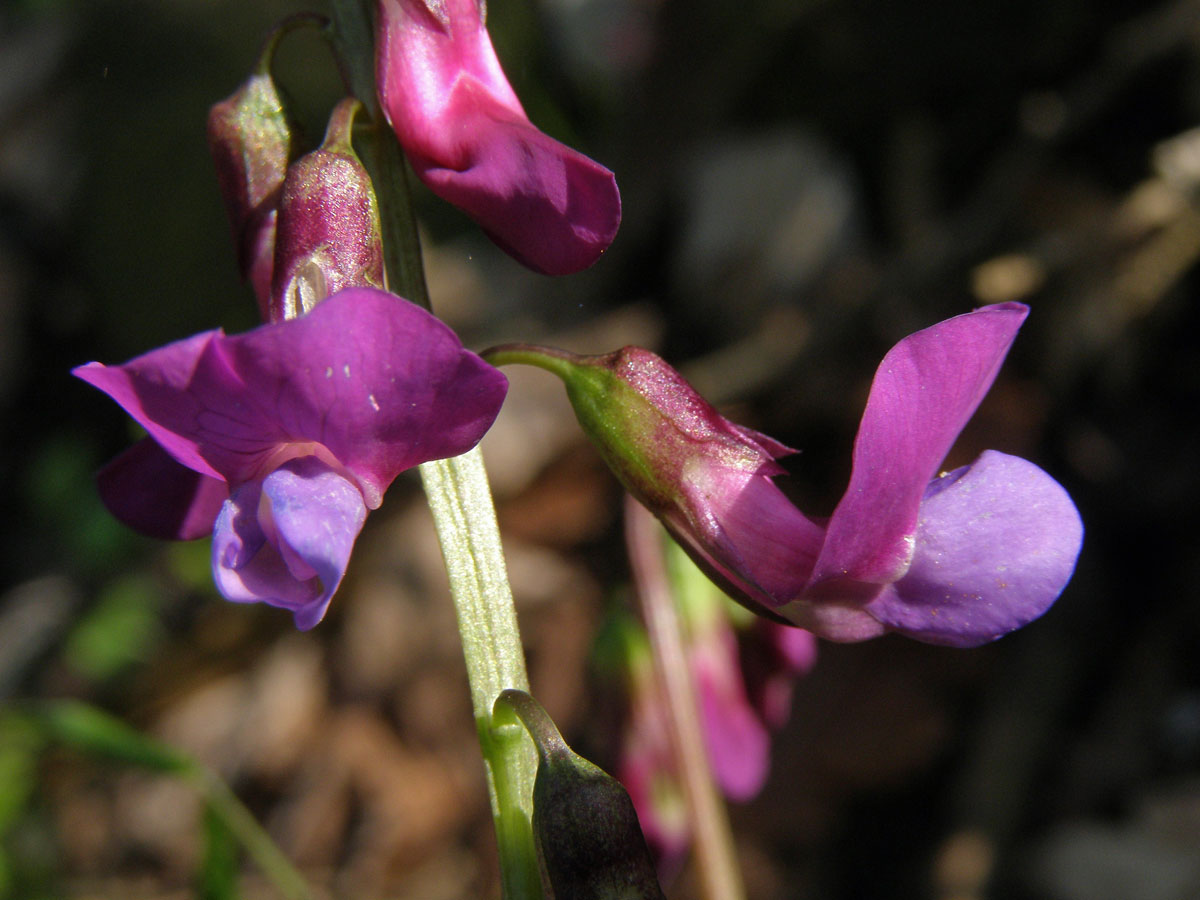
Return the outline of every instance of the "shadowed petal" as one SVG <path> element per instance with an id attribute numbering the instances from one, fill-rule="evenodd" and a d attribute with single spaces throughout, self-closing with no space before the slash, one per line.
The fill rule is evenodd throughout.
<path id="1" fill-rule="evenodd" d="M 613 240 L 620 221 L 620 198 L 612 172 L 541 132 L 530 123 L 502 71 L 483 23 L 479 0 L 383 0 L 380 4 L 377 74 L 382 104 L 419 177 L 439 196 L 463 209 L 505 250 L 530 268 L 552 275 L 573 273 L 592 264 Z"/>
<path id="2" fill-rule="evenodd" d="M 214 529 L 213 570 L 218 588 L 227 599 L 237 602 L 262 602 L 293 611 L 297 627 L 305 631 L 320 622 L 344 574 L 356 538 L 366 518 L 366 508 L 361 494 L 355 485 L 313 456 L 287 461 L 260 482 L 252 482 L 239 487 L 224 506 Z"/>
<path id="3" fill-rule="evenodd" d="M 928 486 L 917 531 L 917 550 L 908 573 L 869 604 L 866 610 L 889 628 L 927 642 L 967 647 L 989 642 L 1041 616 L 1060 594 L 1073 572 L 1083 538 L 1080 515 L 1064 489 L 1041 469 L 1024 459 L 988 450 L 973 463 L 935 480 Z"/>
<path id="4" fill-rule="evenodd" d="M 94 362 L 73 369 L 71 373 L 108 394 L 147 430 L 154 439 L 178 461 L 197 472 L 216 478 L 224 477 L 204 459 L 196 442 L 178 435 L 175 428 L 181 426 L 189 429 L 204 409 L 199 399 L 188 393 L 203 351 L 223 332 L 217 330 L 199 334 L 154 350 L 119 366 L 107 366 Z"/>
<path id="5" fill-rule="evenodd" d="M 685 502 L 663 515 L 663 523 L 698 566 L 736 598 L 748 599 L 773 609 L 801 592 L 821 542 L 822 529 L 795 507 L 766 474 L 750 474 L 741 470 L 697 464 L 688 466 L 678 488 Z M 768 461 L 763 467 L 769 472 L 778 465 Z"/>
<path id="6" fill-rule="evenodd" d="M 168 540 L 191 540 L 209 536 L 212 532 L 214 521 L 229 493 L 225 481 L 201 475 L 179 463 L 150 438 L 144 438 L 116 457 L 97 473 L 97 485 L 102 502 L 119 521 L 145 535 Z"/>
<path id="7" fill-rule="evenodd" d="M 826 540 L 813 574 L 813 582 L 844 578 L 877 584 L 892 582 L 904 574 L 912 557 L 918 513 L 924 489 L 990 386 L 1029 308 L 1012 303 L 989 306 L 945 321 L 902 339 L 885 357 L 877 371 L 854 446 L 851 480 L 829 523 Z"/>

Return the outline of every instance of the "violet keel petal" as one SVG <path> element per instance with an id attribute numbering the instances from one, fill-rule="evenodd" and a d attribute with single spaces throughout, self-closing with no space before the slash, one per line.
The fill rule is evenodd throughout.
<path id="1" fill-rule="evenodd" d="M 307 631 L 320 621 L 347 568 L 353 545 L 366 518 L 366 507 L 358 487 L 316 457 L 306 457 L 286 462 L 261 481 L 239 486 L 224 507 L 214 530 L 213 569 L 218 588 L 227 599 L 237 602 L 261 602 L 293 611 L 297 627 Z"/>
<path id="2" fill-rule="evenodd" d="M 914 533 L 923 492 L 958 435 L 986 393 L 1029 309 L 1021 304 L 1009 303 L 985 307 L 950 319 L 904 338 L 887 354 L 877 370 L 855 442 L 850 482 L 829 523 L 826 540 L 813 574 L 814 583 L 832 578 L 884 584 L 903 576 L 912 558 Z"/>
<path id="3" fill-rule="evenodd" d="M 1056 599 L 1072 575 L 1082 542 L 1083 528 L 1077 509 L 1064 489 L 1041 469 L 1024 459 L 988 450 L 972 464 L 937 479 L 928 486 L 917 531 L 917 550 L 908 573 L 869 604 L 866 611 L 889 628 L 926 642 L 963 647 L 975 646 L 995 639 L 1041 616 Z"/>

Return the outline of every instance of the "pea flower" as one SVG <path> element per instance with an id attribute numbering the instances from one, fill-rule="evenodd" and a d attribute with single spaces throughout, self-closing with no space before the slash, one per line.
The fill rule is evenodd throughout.
<path id="1" fill-rule="evenodd" d="M 206 522 L 213 535 L 212 571 L 219 591 L 232 602 L 262 602 L 292 611 L 298 628 L 309 629 L 321 620 L 346 570 L 351 550 L 369 509 L 377 508 L 387 487 L 401 471 L 426 461 L 456 455 L 473 447 L 494 421 L 507 388 L 505 377 L 462 346 L 451 330 L 426 311 L 384 291 L 356 286 L 329 297 L 305 315 L 230 337 L 216 329 L 164 346 L 116 367 L 90 362 L 72 373 L 108 394 L 144 427 L 159 449 L 140 445 L 112 464 L 142 470 L 145 492 L 120 501 L 125 511 L 178 536 L 196 536 Z M 150 481 L 156 466 L 168 476 L 161 486 Z M 179 473 L 179 463 L 196 475 L 190 481 Z M 164 513 L 144 507 L 173 507 Z"/>
<path id="2" fill-rule="evenodd" d="M 620 220 L 620 197 L 612 172 L 541 132 L 531 124 L 501 68 L 485 26 L 483 0 L 379 0 L 376 68 L 381 104 L 419 178 L 437 195 L 464 210 L 500 247 L 526 266 L 547 275 L 574 273 L 593 264 L 613 240 Z"/>
<path id="3" fill-rule="evenodd" d="M 600 357 L 578 357 L 545 348 L 508 347 L 484 353 L 492 363 L 523 362 L 549 369 L 562 377 L 581 425 L 628 490 L 654 512 L 706 573 L 752 609 L 837 641 L 862 641 L 892 630 L 926 642 L 965 647 L 989 642 L 1037 618 L 1053 603 L 1071 577 L 1082 541 L 1082 522 L 1067 492 L 1043 470 L 1025 460 L 989 449 L 969 465 L 937 477 L 938 467 L 990 386 L 1029 308 L 1016 303 L 990 306 L 945 321 L 902 339 L 886 356 L 877 370 L 854 445 L 850 483 L 828 522 L 810 518 L 794 506 L 771 480 L 784 471 L 775 460 L 793 452 L 777 441 L 726 421 L 659 357 L 635 347 Z"/>

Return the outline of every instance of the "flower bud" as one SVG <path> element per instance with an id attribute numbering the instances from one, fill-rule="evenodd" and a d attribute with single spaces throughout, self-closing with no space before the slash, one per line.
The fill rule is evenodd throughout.
<path id="1" fill-rule="evenodd" d="M 660 357 L 642 348 L 628 347 L 602 356 L 577 356 L 554 349 L 512 345 L 487 351 L 484 355 L 492 364 L 521 363 L 540 366 L 562 377 L 580 425 L 627 490 L 658 517 L 700 567 L 735 598 L 771 609 L 797 596 L 805 584 L 805 569 L 796 563 L 819 545 L 820 529 L 791 504 L 770 478 L 786 471 L 774 460 L 794 452 L 779 442 L 727 421 Z"/>
<path id="2" fill-rule="evenodd" d="M 216 167 L 218 182 L 232 229 L 241 277 L 250 282 L 257 298 L 262 316 L 266 318 L 271 286 L 276 227 L 277 205 L 291 150 L 292 131 L 270 71 L 270 64 L 281 32 L 277 31 L 269 39 L 255 71 L 233 94 L 210 109 L 207 122 L 209 148 Z"/>
<path id="3" fill-rule="evenodd" d="M 361 107 L 357 100 L 346 98 L 334 108 L 322 146 L 297 160 L 287 170 L 280 197 L 269 319 L 276 322 L 308 312 L 319 301 L 348 287 L 383 287 L 383 246 L 377 203 L 370 177 L 353 149 L 351 139 L 354 115 Z"/>
<path id="4" fill-rule="evenodd" d="M 536 746 L 539 760 L 535 781 L 532 823 L 542 873 L 553 897 L 577 900 L 664 900 L 631 798 L 618 781 L 570 749 L 543 708 L 524 691 L 505 690 L 496 702 L 497 717 L 510 712 L 518 717 Z"/>

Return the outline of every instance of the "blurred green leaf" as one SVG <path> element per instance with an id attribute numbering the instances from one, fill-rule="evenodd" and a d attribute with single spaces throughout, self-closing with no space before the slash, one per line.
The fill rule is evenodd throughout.
<path id="1" fill-rule="evenodd" d="M 112 583 L 104 590 L 95 606 L 72 631 L 65 645 L 64 654 L 68 662 L 77 672 L 97 681 L 103 681 L 116 675 L 131 664 L 143 660 L 159 634 L 158 605 L 158 590 L 148 576 L 139 574 L 122 578 Z"/>
<path id="2" fill-rule="evenodd" d="M 216 593 L 212 578 L 211 538 L 201 540 L 172 542 L 168 547 L 167 558 L 171 574 L 186 588 L 195 592 L 211 594 Z"/>
<path id="3" fill-rule="evenodd" d="M 204 854 L 199 875 L 198 896 L 203 900 L 236 900 L 239 895 L 237 881 L 239 852 L 237 840 L 225 822 L 210 806 L 206 805 L 204 815 Z"/>
<path id="4" fill-rule="evenodd" d="M 142 734 L 118 719 L 92 706 L 78 701 L 64 700 L 38 707 L 37 720 L 44 728 L 48 737 L 79 751 L 166 773 L 189 774 L 195 771 L 196 766 L 188 757 L 170 747 Z"/>

